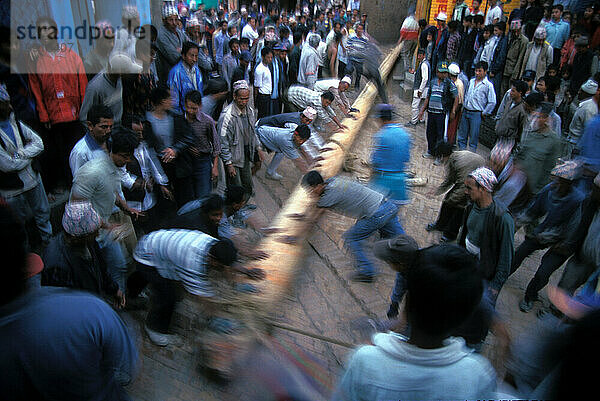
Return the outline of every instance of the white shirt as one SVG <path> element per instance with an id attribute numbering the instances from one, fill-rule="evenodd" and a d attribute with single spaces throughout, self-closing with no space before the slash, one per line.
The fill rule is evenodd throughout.
<path id="1" fill-rule="evenodd" d="M 251 24 L 246 24 L 243 29 L 241 37 L 244 38 L 248 38 L 250 42 L 250 45 L 252 45 L 254 40 L 258 38 L 258 34 L 256 30 L 252 28 Z"/>
<path id="2" fill-rule="evenodd" d="M 485 25 L 489 25 L 494 23 L 494 19 L 498 19 L 498 22 L 501 21 L 503 13 L 500 7 L 496 6 L 491 9 L 488 12 L 485 19 Z"/>
<path id="3" fill-rule="evenodd" d="M 258 93 L 266 95 L 272 95 L 272 78 L 271 73 L 268 67 L 262 61 L 255 69 L 254 83 L 254 87 L 258 88 Z"/>

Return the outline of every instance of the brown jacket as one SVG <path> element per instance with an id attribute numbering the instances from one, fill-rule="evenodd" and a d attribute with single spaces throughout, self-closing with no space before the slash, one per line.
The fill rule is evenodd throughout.
<path id="1" fill-rule="evenodd" d="M 446 195 L 444 201 L 455 207 L 466 207 L 468 200 L 465 190 L 464 182 L 468 175 L 477 168 L 485 165 L 485 161 L 483 157 L 470 151 L 464 150 L 462 151 L 456 151 L 451 154 L 446 164 L 446 175 L 444 180 L 438 188 L 437 193 L 440 194 L 450 189 Z"/>

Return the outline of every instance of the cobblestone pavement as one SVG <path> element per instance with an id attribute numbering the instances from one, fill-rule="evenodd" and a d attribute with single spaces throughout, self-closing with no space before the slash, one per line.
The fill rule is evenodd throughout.
<path id="1" fill-rule="evenodd" d="M 353 224 L 353 220 L 327 212 L 313 230 L 306 244 L 306 255 L 303 265 L 298 267 L 298 276 L 295 290 L 281 306 L 278 320 L 288 325 L 342 341 L 356 344 L 362 341 L 361 334 L 353 324 L 360 317 L 384 318 L 395 275 L 381 263 L 377 263 L 381 273 L 374 284 L 354 283 L 347 278 L 353 270 L 353 262 L 343 246 L 342 234 Z M 186 341 L 182 347 L 157 348 L 140 331 L 141 314 L 123 314 L 136 333 L 142 360 L 139 378 L 131 385 L 130 392 L 134 400 L 213 400 L 232 399 L 227 388 L 218 387 L 207 381 L 197 370 L 198 360 L 190 321 L 195 316 L 187 312 L 190 300 L 186 300 L 179 307 L 176 328 Z M 400 210 L 400 217 L 406 232 L 414 236 L 421 246 L 438 243 L 439 233 L 425 232 L 425 226 L 436 219 L 442 196 L 427 197 L 427 191 L 440 183 L 443 177 L 443 166 L 434 166 L 432 161 L 420 157 L 426 146 L 424 125 L 420 125 L 415 129 L 408 129 L 413 138 L 410 168 L 417 176 L 429 180 L 426 186 L 411 189 L 411 203 Z M 535 320 L 535 313 L 542 303 L 537 303 L 535 309 L 527 314 L 519 312 L 518 303 L 540 260 L 541 252 L 537 252 L 525 262 L 519 271 L 509 278 L 500 294 L 497 305 L 498 313 L 508 324 L 511 335 L 516 337 Z M 258 207 L 256 212 L 266 223 L 273 217 L 300 179 L 300 174 L 289 160 L 285 160 L 278 170 L 285 178 L 280 182 L 266 179 L 264 167 L 255 178 L 257 196 L 253 201 Z M 325 362 L 334 383 L 342 370 L 351 350 L 340 346 L 277 328 L 274 335 L 282 341 L 297 345 Z M 369 159 L 371 135 L 377 130 L 374 120 L 368 120 L 352 148 L 345 175 L 365 180 L 369 172 L 363 162 Z M 398 85 L 389 80 L 388 91 L 391 101 L 397 106 L 399 122 L 406 121 L 410 113 L 410 105 L 398 98 Z M 482 352 L 493 361 L 495 357 L 494 336 L 489 335 Z M 553 275 L 551 282 L 555 283 L 562 272 L 562 268 Z M 548 303 L 543 289 L 540 297 L 544 305 Z M 486 157 L 488 150 L 482 148 L 478 151 Z M 516 243 L 522 241 L 522 234 L 518 233 Z"/>

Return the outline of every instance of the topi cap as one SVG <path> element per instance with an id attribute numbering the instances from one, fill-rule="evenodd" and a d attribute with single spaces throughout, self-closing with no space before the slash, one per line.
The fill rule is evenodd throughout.
<path id="1" fill-rule="evenodd" d="M 455 63 L 451 63 L 448 67 L 448 71 L 451 75 L 458 76 L 460 73 L 460 67 Z"/>
<path id="2" fill-rule="evenodd" d="M 494 187 L 497 183 L 497 179 L 494 173 L 489 168 L 485 167 L 480 167 L 475 170 L 469 174 L 469 177 L 473 178 L 479 185 L 489 192 L 493 192 Z"/>
<path id="3" fill-rule="evenodd" d="M 65 205 L 65 209 L 62 220 L 62 225 L 66 233 L 73 236 L 83 236 L 91 234 L 98 230 L 101 226 L 102 222 L 101 218 L 89 201 L 84 201 L 82 202 L 71 202 Z"/>
<path id="4" fill-rule="evenodd" d="M 580 165 L 576 161 L 570 160 L 556 166 L 552 169 L 550 174 L 553 176 L 565 179 L 565 180 L 572 181 L 577 178 L 580 170 Z"/>
<path id="5" fill-rule="evenodd" d="M 240 90 L 246 89 L 247 90 L 249 89 L 249 85 L 248 85 L 247 81 L 243 80 L 239 80 L 235 82 L 234 82 L 232 87 L 234 93 Z"/>
<path id="6" fill-rule="evenodd" d="M 588 79 L 581 87 L 582 91 L 588 94 L 593 95 L 597 92 L 598 88 L 598 83 L 592 79 Z"/>
<path id="7" fill-rule="evenodd" d="M 440 21 L 444 21 L 444 23 L 447 19 L 447 15 L 443 12 L 441 12 L 436 16 L 436 20 Z"/>
<path id="8" fill-rule="evenodd" d="M 306 107 L 302 113 L 303 115 L 313 121 L 317 114 L 317 112 L 313 107 L 309 106 L 307 107 Z"/>
<path id="9" fill-rule="evenodd" d="M 539 27 L 535 30 L 534 34 L 534 38 L 537 39 L 546 39 L 547 33 L 545 28 L 543 27 Z"/>
<path id="10" fill-rule="evenodd" d="M 179 14 L 177 8 L 172 1 L 165 1 L 165 2 L 161 11 L 161 14 L 163 19 L 167 18 L 171 16 L 177 16 L 178 18 Z"/>

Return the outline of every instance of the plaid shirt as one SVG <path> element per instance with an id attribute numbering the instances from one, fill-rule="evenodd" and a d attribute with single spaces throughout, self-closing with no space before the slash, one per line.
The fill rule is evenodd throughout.
<path id="1" fill-rule="evenodd" d="M 221 150 L 220 139 L 216 131 L 215 121 L 208 115 L 200 111 L 199 110 L 194 121 L 190 123 L 194 139 L 194 146 L 199 153 L 210 154 L 213 158 L 218 155 L 219 155 Z"/>
<path id="2" fill-rule="evenodd" d="M 461 37 L 459 32 L 453 32 L 449 37 L 447 45 L 447 59 L 449 62 L 454 61 L 457 59 L 459 47 L 460 47 L 460 43 Z"/>
<path id="3" fill-rule="evenodd" d="M 335 116 L 335 113 L 331 107 L 332 106 L 324 107 L 322 106 L 321 97 L 321 93 L 309 89 L 301 86 L 291 86 L 288 91 L 288 100 L 301 110 L 303 110 L 309 106 L 313 107 L 317 112 L 317 119 L 319 119 L 321 123 L 328 123 L 332 121 L 331 117 Z"/>

